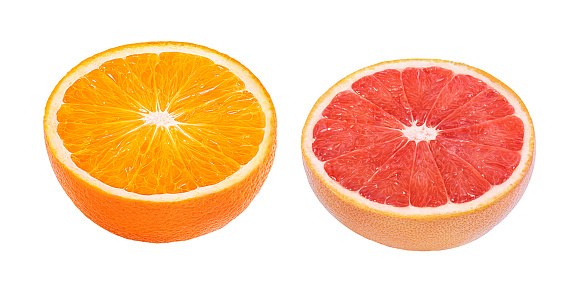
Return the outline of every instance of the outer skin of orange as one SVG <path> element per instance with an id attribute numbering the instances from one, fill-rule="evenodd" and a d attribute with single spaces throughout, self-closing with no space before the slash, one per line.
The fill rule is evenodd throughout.
<path id="1" fill-rule="evenodd" d="M 55 158 L 49 148 L 48 153 L 50 162 L 58 180 L 67 194 L 82 213 L 99 226 L 117 235 L 134 240 L 157 243 L 186 240 L 203 235 L 221 228 L 242 213 L 259 191 L 268 174 L 273 162 L 276 145 L 275 140 L 264 162 L 244 180 L 217 193 L 187 200 L 171 202 L 161 202 L 134 200 L 127 199 L 110 194 L 86 183 Z"/>
<path id="2" fill-rule="evenodd" d="M 272 127 L 273 142 L 268 145 L 267 149 L 263 149 L 266 154 L 261 164 L 250 172 L 244 179 L 219 191 L 202 196 L 184 200 L 163 202 L 128 199 L 109 193 L 87 183 L 60 161 L 56 157 L 49 144 L 46 134 L 46 123 L 44 130 L 45 143 L 50 163 L 58 180 L 66 193 L 82 213 L 99 226 L 119 236 L 133 240 L 156 243 L 161 243 L 188 240 L 214 231 L 223 227 L 244 211 L 259 191 L 267 177 L 273 163 L 276 147 L 276 135 L 277 119 L 273 110 L 271 122 L 268 126 Z M 190 43 L 164 42 L 154 42 L 121 46 L 108 50 L 136 48 L 141 45 L 152 44 L 160 45 L 167 44 L 188 44 Z M 93 57 L 84 61 L 71 70 L 69 74 L 91 62 Z M 216 52 L 221 56 L 245 68 L 237 61 L 224 54 Z M 193 46 L 215 52 L 217 51 L 198 45 L 189 44 Z M 250 73 L 252 79 L 262 86 L 257 77 Z M 64 77 L 58 85 L 62 84 Z M 51 95 L 49 102 L 53 100 Z M 269 95 L 265 92 L 268 99 Z"/>
<path id="3" fill-rule="evenodd" d="M 323 181 L 327 174 L 318 174 L 310 168 L 311 163 L 305 155 L 303 156 L 304 168 L 311 188 L 323 206 L 340 222 L 351 230 L 366 238 L 387 246 L 407 250 L 423 251 L 444 250 L 460 246 L 476 240 L 492 229 L 506 217 L 519 201 L 528 185 L 534 167 L 535 151 L 534 153 L 535 140 L 533 135 L 529 140 L 530 158 L 527 165 L 521 165 L 517 167 L 525 169 L 521 178 L 514 183 L 509 190 L 505 191 L 499 195 L 491 202 L 483 206 L 467 211 L 442 215 L 422 216 L 408 216 L 392 214 L 369 207 L 330 188 Z M 507 90 L 518 98 L 515 92 L 498 79 L 482 70 L 461 63 L 449 62 L 457 65 L 464 66 L 487 77 L 496 84 Z M 374 67 L 370 66 L 351 74 L 333 86 L 325 95 L 349 77 L 365 69 Z M 532 122 L 524 104 L 520 103 L 529 118 L 531 132 L 534 133 Z M 308 118 L 304 127 L 302 140 L 303 144 L 305 129 L 311 124 Z M 324 97 L 324 94 L 312 108 L 313 112 Z M 432 62 L 447 62 L 442 60 L 425 59 Z M 409 61 L 405 60 L 390 61 L 395 62 Z M 304 153 L 304 144 L 301 145 Z"/>

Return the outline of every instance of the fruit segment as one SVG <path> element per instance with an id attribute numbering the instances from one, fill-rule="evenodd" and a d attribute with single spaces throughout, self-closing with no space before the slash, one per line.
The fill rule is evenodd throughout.
<path id="1" fill-rule="evenodd" d="M 169 107 L 174 111 L 179 108 L 183 108 L 198 105 L 217 98 L 220 96 L 233 91 L 238 91 L 243 89 L 243 83 L 235 76 L 230 72 L 211 62 L 208 58 L 180 53 L 165 52 L 159 54 L 159 63 L 155 66 L 152 78 L 156 87 L 158 97 L 159 109 L 164 110 Z M 218 79 L 223 79 L 234 82 L 221 85 L 220 88 L 214 89 L 218 84 Z M 146 73 L 150 72 L 151 68 L 144 68 L 141 73 Z"/>
<path id="2" fill-rule="evenodd" d="M 404 125 L 409 126 L 412 119 L 410 107 L 407 102 L 402 83 L 401 72 L 397 70 L 385 70 L 362 78 L 352 84 L 352 89 L 359 95 L 378 106 L 381 109 L 389 113 L 398 119 Z"/>
<path id="3" fill-rule="evenodd" d="M 435 141 L 431 141 L 430 146 L 437 166 L 441 173 L 446 190 L 451 202 L 458 203 L 464 203 L 475 199 L 487 192 L 491 187 L 490 183 L 476 170 L 468 163 L 459 157 L 449 152 Z"/>
<path id="4" fill-rule="evenodd" d="M 140 194 L 182 193 L 220 182 L 237 171 L 255 156 L 264 137 L 266 119 L 258 101 L 252 94 L 244 89 L 244 83 L 230 71 L 206 58 L 182 53 L 163 52 L 159 54 L 138 54 L 111 60 L 77 80 L 69 87 L 63 98 L 63 103 L 58 112 L 58 132 L 76 165 L 97 179 L 111 186 Z"/>
<path id="5" fill-rule="evenodd" d="M 449 70 L 437 67 L 429 67 L 427 68 L 406 68 L 402 73 L 402 78 L 404 89 L 408 103 L 412 109 L 412 119 L 419 126 L 424 124 L 426 117 L 433 106 L 442 90 L 452 78 L 453 72 Z"/>
<path id="6" fill-rule="evenodd" d="M 507 178 L 511 176 L 513 171 L 519 164 L 521 156 L 519 152 L 496 147 L 488 146 L 465 141 L 453 140 L 440 137 L 437 140 L 438 144 L 445 148 L 449 152 L 463 159 L 476 169 L 490 184 L 495 185 L 503 183 Z"/>
<path id="7" fill-rule="evenodd" d="M 139 69 L 130 66 L 125 59 L 118 58 L 106 62 L 101 65 L 98 70 L 91 71 L 101 76 L 108 79 L 100 85 L 93 85 L 84 87 L 87 89 L 95 88 L 96 89 L 107 90 L 114 86 L 124 93 L 116 102 L 121 102 L 128 97 L 129 101 L 137 104 L 148 111 L 155 111 L 157 106 L 156 95 L 152 82 L 144 82 L 145 79 L 137 76 Z M 151 60 L 149 56 L 157 56 L 153 54 L 145 54 L 146 59 L 142 60 L 145 65 L 143 68 L 152 68 L 157 63 Z M 83 101 L 83 99 L 76 99 L 76 101 Z M 105 101 L 109 99 L 101 99 Z"/>
<path id="8" fill-rule="evenodd" d="M 325 161 L 359 149 L 365 148 L 379 143 L 403 137 L 403 135 L 400 131 L 382 127 L 328 119 L 324 118 L 319 120 L 314 129 L 314 135 L 313 149 L 315 154 L 321 161 Z"/>
<path id="9" fill-rule="evenodd" d="M 410 205 L 418 207 L 435 207 L 446 204 L 448 199 L 442 176 L 429 147 L 429 143 L 425 142 L 419 142 L 417 145 L 410 181 Z"/>
<path id="10" fill-rule="evenodd" d="M 329 119 L 361 124 L 366 124 L 395 129 L 403 129 L 404 127 L 395 117 L 389 114 L 377 106 L 370 102 L 365 100 L 357 94 L 350 91 L 345 91 L 336 95 L 330 105 L 325 108 L 322 114 L 325 117 Z"/>
<path id="11" fill-rule="evenodd" d="M 470 75 L 458 74 L 440 67 L 410 68 L 401 70 L 389 69 L 362 77 L 351 85 L 351 89 L 338 93 L 324 110 L 313 131 L 312 149 L 317 158 L 324 163 L 324 169 L 330 177 L 344 187 L 374 202 L 401 207 L 436 207 L 450 203 L 464 203 L 479 198 L 493 186 L 501 184 L 509 178 L 519 163 L 524 140 L 524 125 L 521 119 L 514 115 L 514 109 L 504 97 L 481 80 Z"/>
<path id="12" fill-rule="evenodd" d="M 179 127 L 179 133 L 193 140 L 197 143 L 211 152 L 221 154 L 235 161 L 239 166 L 247 164 L 256 154 L 259 149 L 259 143 L 263 138 L 264 130 L 260 128 L 241 127 L 231 126 L 215 126 L 211 124 L 206 124 L 202 125 L 196 124 L 181 124 Z"/>
<path id="13" fill-rule="evenodd" d="M 63 107 L 70 104 L 96 106 L 100 107 L 125 109 L 130 112 L 145 112 L 150 110 L 143 103 L 148 102 L 143 99 L 136 100 L 117 84 L 108 76 L 100 70 L 96 69 L 75 81 L 67 90 L 63 98 Z M 60 118 L 64 112 L 58 112 L 58 118 Z"/>
<path id="14" fill-rule="evenodd" d="M 508 116 L 514 114 L 514 109 L 503 96 L 496 91 L 491 89 L 489 89 L 482 92 L 473 98 L 468 102 L 455 110 L 436 125 L 439 130 L 446 130 L 455 128 L 468 126 Z"/>
<path id="15" fill-rule="evenodd" d="M 384 143 L 378 144 L 350 152 L 346 154 L 327 161 L 324 166 L 327 174 L 346 188 L 353 191 L 356 191 L 363 187 L 374 175 L 378 170 L 382 168 L 389 159 L 401 148 L 406 144 L 407 140 L 404 138 L 397 138 Z"/>
<path id="16" fill-rule="evenodd" d="M 411 141 L 398 151 L 382 166 L 378 170 L 359 192 L 363 197 L 376 202 L 400 207 L 404 207 L 410 205 L 409 188 L 410 178 L 415 149 L 415 142 Z"/>
<path id="17" fill-rule="evenodd" d="M 199 104 L 191 103 L 185 108 L 175 108 L 172 114 L 178 123 L 200 125 L 207 124 L 214 126 L 257 128 L 264 128 L 266 123 L 264 114 L 261 112 L 260 107 L 253 95 L 246 91 L 229 93 L 224 96 L 217 98 L 207 99 Z"/>
<path id="18" fill-rule="evenodd" d="M 465 104 L 481 92 L 488 88 L 486 84 L 480 80 L 469 75 L 462 75 L 460 74 L 453 77 L 451 81 L 445 86 L 439 94 L 437 99 L 433 107 L 429 112 L 426 123 L 428 127 L 435 127 L 442 120 L 459 107 Z"/>
<path id="19" fill-rule="evenodd" d="M 517 116 L 507 116 L 502 118 L 489 121 L 466 127 L 462 127 L 458 128 L 441 131 L 439 135 L 445 138 L 469 141 L 474 143 L 505 148 L 517 151 L 521 150 L 523 145 L 524 129 L 523 123 Z"/>

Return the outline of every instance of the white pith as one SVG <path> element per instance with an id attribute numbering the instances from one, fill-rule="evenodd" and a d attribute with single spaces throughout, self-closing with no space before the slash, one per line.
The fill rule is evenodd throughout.
<path id="1" fill-rule="evenodd" d="M 424 124 L 419 126 L 414 123 L 413 125 L 402 130 L 402 134 L 410 140 L 418 142 L 423 141 L 427 142 L 435 139 L 438 133 L 437 129 L 428 127 Z"/>
<path id="2" fill-rule="evenodd" d="M 245 178 L 264 161 L 271 146 L 274 142 L 275 129 L 273 125 L 275 117 L 274 109 L 267 93 L 259 82 L 249 70 L 226 56 L 208 48 L 191 46 L 172 43 L 163 43 L 159 44 L 139 45 L 135 47 L 125 47 L 109 50 L 84 61 L 70 72 L 57 86 L 53 92 L 46 108 L 45 119 L 45 130 L 48 147 L 54 150 L 55 158 L 60 161 L 75 174 L 92 186 L 96 186 L 108 193 L 131 199 L 162 202 L 184 200 L 214 193 L 239 182 Z M 62 141 L 57 133 L 58 122 L 56 118 L 56 113 L 62 104 L 62 98 L 69 87 L 77 80 L 91 71 L 97 68 L 105 62 L 114 59 L 136 54 L 149 53 L 159 54 L 163 52 L 179 52 L 202 56 L 208 58 L 217 64 L 226 67 L 245 83 L 245 89 L 253 94 L 258 101 L 266 118 L 266 126 L 263 140 L 256 155 L 236 172 L 217 184 L 201 187 L 188 192 L 173 194 L 142 195 L 110 186 L 96 179 L 85 171 L 77 167 L 71 158 L 71 154 L 64 146 Z M 172 126 L 177 124 L 173 116 L 166 112 L 157 112 L 143 113 L 143 119 L 146 123 L 161 126 Z"/>
<path id="3" fill-rule="evenodd" d="M 178 124 L 173 115 L 166 111 L 160 111 L 156 112 L 151 112 L 143 114 L 143 118 L 142 119 L 145 123 L 146 124 L 167 127 L 174 126 Z"/>
<path id="4" fill-rule="evenodd" d="M 306 161 L 310 162 L 309 167 L 318 176 L 321 181 L 342 198 L 373 209 L 397 215 L 408 216 L 414 215 L 423 216 L 444 215 L 467 211 L 482 207 L 494 201 L 511 189 L 528 170 L 533 156 L 534 142 L 534 134 L 531 120 L 529 116 L 524 110 L 523 105 L 517 95 L 509 92 L 502 84 L 474 71 L 473 69 L 446 61 L 410 60 L 408 61 L 389 62 L 375 65 L 358 71 L 350 75 L 339 82 L 322 95 L 309 115 L 303 132 L 302 147 L 303 155 Z M 385 69 L 396 69 L 400 70 L 410 67 L 428 67 L 437 66 L 451 70 L 456 74 L 471 75 L 483 81 L 506 98 L 515 109 L 515 116 L 519 117 L 525 124 L 524 141 L 521 152 L 521 159 L 517 167 L 509 178 L 501 184 L 493 187 L 483 195 L 476 199 L 462 204 L 450 203 L 437 207 L 397 207 L 371 201 L 365 198 L 355 191 L 348 190 L 328 176 L 324 170 L 324 163 L 317 158 L 312 151 L 313 134 L 312 133 L 314 126 L 321 117 L 324 110 L 338 93 L 347 90 L 352 91 L 351 85 L 360 78 Z M 412 126 L 402 131 L 409 139 L 426 141 L 432 139 L 436 131 L 431 128 L 419 128 Z"/>

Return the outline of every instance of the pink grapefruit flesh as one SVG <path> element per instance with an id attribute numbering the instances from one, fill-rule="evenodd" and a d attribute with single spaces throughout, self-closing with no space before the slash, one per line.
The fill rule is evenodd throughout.
<path id="1" fill-rule="evenodd" d="M 315 124 L 312 148 L 318 159 L 323 162 L 326 173 L 334 180 L 346 188 L 374 202 L 396 206 L 434 207 L 452 203 L 462 203 L 474 200 L 494 186 L 507 180 L 518 165 L 524 136 L 523 121 L 514 115 L 514 109 L 505 98 L 481 80 L 469 75 L 462 75 L 441 67 L 425 67 L 400 70 L 385 70 L 363 77 L 352 83 L 352 90 L 338 93 L 322 113 L 322 118 Z"/>

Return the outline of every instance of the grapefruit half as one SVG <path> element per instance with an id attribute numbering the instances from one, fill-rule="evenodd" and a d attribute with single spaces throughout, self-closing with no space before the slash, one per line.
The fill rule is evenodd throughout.
<path id="1" fill-rule="evenodd" d="M 535 137 L 532 121 L 526 107 L 516 93 L 498 79 L 479 69 L 460 63 L 442 60 L 420 59 L 407 59 L 380 63 L 354 72 L 331 87 L 314 105 L 303 128 L 301 144 L 305 170 L 312 189 L 326 209 L 343 224 L 358 234 L 387 246 L 411 250 L 437 250 L 457 247 L 479 238 L 500 222 L 519 201 L 527 186 L 533 169 Z"/>

